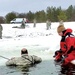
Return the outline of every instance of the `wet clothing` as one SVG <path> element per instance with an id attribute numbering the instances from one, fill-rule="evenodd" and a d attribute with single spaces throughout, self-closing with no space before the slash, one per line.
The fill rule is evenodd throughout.
<path id="1" fill-rule="evenodd" d="M 35 64 L 39 63 L 43 60 L 41 58 L 34 55 L 30 56 L 29 56 L 25 54 L 24 54 L 20 57 L 13 58 L 7 61 L 6 64 L 8 66 L 25 66 L 25 67 L 34 65 Z"/>
<path id="2" fill-rule="evenodd" d="M 64 37 L 63 35 L 60 43 L 60 47 L 62 51 L 64 54 L 65 55 L 66 55 L 73 51 L 74 48 L 75 50 L 75 37 L 72 33 L 71 35 L 72 31 L 71 29 L 66 29 L 64 33 Z"/>
<path id="3" fill-rule="evenodd" d="M 60 50 L 58 50 L 54 53 L 56 54 L 52 57 L 54 57 L 56 62 L 58 62 L 62 60 L 62 51 Z"/>
<path id="4" fill-rule="evenodd" d="M 72 29 L 65 29 L 67 30 L 63 31 L 64 36 L 63 34 L 60 44 L 60 49 L 62 52 L 63 53 L 57 52 L 60 54 L 64 56 L 65 57 L 63 65 L 65 65 L 69 63 L 73 60 L 75 59 L 75 37 L 72 33 Z M 60 56 L 59 55 L 59 57 L 60 57 Z"/>

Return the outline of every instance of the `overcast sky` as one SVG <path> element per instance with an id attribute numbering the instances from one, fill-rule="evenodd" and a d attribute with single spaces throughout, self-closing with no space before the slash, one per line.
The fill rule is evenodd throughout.
<path id="1" fill-rule="evenodd" d="M 0 16 L 4 16 L 10 12 L 14 11 L 20 13 L 25 13 L 23 12 L 27 13 L 29 11 L 34 12 L 42 10 L 46 10 L 48 6 L 52 7 L 51 6 L 55 7 L 53 6 L 57 7 L 61 6 L 62 9 L 66 9 L 71 5 L 75 6 L 73 5 L 75 5 L 75 0 L 0 0 Z"/>

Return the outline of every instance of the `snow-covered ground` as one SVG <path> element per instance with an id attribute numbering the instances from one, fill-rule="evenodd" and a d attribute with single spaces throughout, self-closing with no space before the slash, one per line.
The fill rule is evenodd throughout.
<path id="1" fill-rule="evenodd" d="M 58 46 L 60 41 L 60 37 L 57 33 L 57 26 L 60 24 L 57 22 L 55 22 L 51 24 L 51 29 L 50 30 L 46 30 L 46 23 L 38 23 L 36 24 L 36 28 L 33 28 L 33 23 L 28 23 L 26 29 L 25 29 L 11 28 L 14 26 L 20 26 L 20 24 L 2 24 L 3 28 L 3 39 L 0 40 L 0 44 L 1 42 L 0 46 L 4 46 L 4 47 L 8 45 L 5 44 L 9 44 L 8 47 L 10 45 L 14 45 L 12 46 L 17 45 L 35 45 L 39 44 L 37 45 L 49 46 L 50 48 L 50 50 L 56 50 L 57 47 L 57 50 L 59 46 Z M 73 30 L 73 34 L 75 34 L 75 26 L 74 28 L 75 22 L 64 22 L 64 26 L 67 28 L 72 28 Z"/>

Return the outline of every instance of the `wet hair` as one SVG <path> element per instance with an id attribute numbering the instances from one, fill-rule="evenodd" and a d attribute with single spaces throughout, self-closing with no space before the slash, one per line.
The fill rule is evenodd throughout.
<path id="1" fill-rule="evenodd" d="M 28 54 L 28 52 L 26 48 L 23 48 L 21 51 L 21 55 L 24 54 Z"/>

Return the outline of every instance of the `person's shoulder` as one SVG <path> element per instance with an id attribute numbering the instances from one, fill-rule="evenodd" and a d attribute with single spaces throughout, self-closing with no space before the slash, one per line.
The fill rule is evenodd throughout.
<path id="1" fill-rule="evenodd" d="M 34 55 L 30 55 L 30 56 L 37 57 L 39 56 Z"/>
<path id="2" fill-rule="evenodd" d="M 11 61 L 19 59 L 21 57 L 12 57 L 12 58 L 7 61 Z"/>
<path id="3" fill-rule="evenodd" d="M 34 55 L 32 55 L 33 58 L 36 63 L 40 63 L 42 61 L 41 57 Z"/>
<path id="4" fill-rule="evenodd" d="M 22 54 L 21 57 L 28 56 L 30 55 L 27 54 Z"/>
<path id="5" fill-rule="evenodd" d="M 30 56 L 33 57 L 35 59 L 41 59 L 41 57 L 34 55 Z"/>

